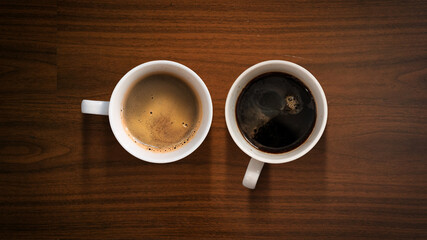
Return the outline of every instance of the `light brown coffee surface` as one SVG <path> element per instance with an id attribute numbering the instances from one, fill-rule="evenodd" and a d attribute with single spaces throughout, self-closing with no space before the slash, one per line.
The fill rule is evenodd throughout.
<path id="1" fill-rule="evenodd" d="M 198 99 L 193 91 L 188 85 L 178 78 L 174 76 L 165 74 L 152 75 L 140 80 L 137 84 L 132 87 L 125 98 L 122 111 L 122 117 L 129 135 L 134 141 L 139 143 L 148 149 L 154 151 L 170 151 L 178 148 L 188 142 L 198 128 L 200 115 Z"/>

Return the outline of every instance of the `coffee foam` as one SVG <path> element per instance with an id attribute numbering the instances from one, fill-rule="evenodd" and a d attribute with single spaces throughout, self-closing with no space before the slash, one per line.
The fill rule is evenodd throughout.
<path id="1" fill-rule="evenodd" d="M 194 136 L 200 125 L 201 119 L 201 111 L 198 97 L 192 89 L 181 80 L 173 76 L 166 74 L 156 74 L 144 78 L 134 85 L 125 98 L 122 108 L 122 119 L 127 133 L 130 138 L 141 147 L 154 152 L 167 152 L 175 150 L 181 147 L 190 141 Z"/>

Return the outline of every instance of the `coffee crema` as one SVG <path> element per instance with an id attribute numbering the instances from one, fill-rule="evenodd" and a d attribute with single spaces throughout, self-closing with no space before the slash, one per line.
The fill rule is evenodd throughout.
<path id="1" fill-rule="evenodd" d="M 155 152 L 169 152 L 177 149 L 190 141 L 197 131 L 200 125 L 201 119 L 201 105 L 198 97 L 192 88 L 179 78 L 173 75 L 160 73 L 145 77 L 140 80 L 129 90 L 124 99 L 121 112 L 122 118 L 126 131 L 133 141 L 148 150 Z"/>
<path id="2" fill-rule="evenodd" d="M 237 123 L 241 132 L 247 141 L 259 150 L 271 153 L 281 153 L 293 150 L 303 143 L 309 136 L 314 128 L 316 117 L 316 106 L 312 95 L 307 87 L 297 78 L 289 74 L 278 72 L 270 72 L 259 76 L 250 81 L 242 91 L 238 98 L 235 111 Z"/>

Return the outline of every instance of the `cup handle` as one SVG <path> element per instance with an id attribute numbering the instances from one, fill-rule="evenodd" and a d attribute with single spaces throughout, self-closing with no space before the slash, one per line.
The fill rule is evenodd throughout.
<path id="1" fill-rule="evenodd" d="M 253 158 L 252 157 L 249 163 L 242 183 L 243 185 L 244 186 L 250 189 L 255 189 L 255 187 L 256 185 L 262 169 L 264 165 L 264 162 L 259 161 Z"/>
<path id="2" fill-rule="evenodd" d="M 109 107 L 109 101 L 102 101 L 86 100 L 82 100 L 81 107 L 81 109 L 82 113 L 87 114 L 104 115 L 108 115 Z"/>

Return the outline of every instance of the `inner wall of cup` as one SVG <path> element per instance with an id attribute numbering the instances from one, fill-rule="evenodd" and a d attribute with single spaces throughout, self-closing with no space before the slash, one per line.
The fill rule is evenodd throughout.
<path id="1" fill-rule="evenodd" d="M 326 108 L 324 99 L 324 95 L 320 90 L 321 86 L 308 71 L 297 65 L 281 61 L 279 62 L 262 64 L 258 66 L 256 65 L 246 71 L 236 80 L 237 84 L 233 94 L 230 97 L 229 113 L 235 128 L 229 130 L 239 139 L 235 142 L 242 150 L 252 157 L 259 160 L 271 163 L 281 163 L 294 160 L 300 157 L 310 150 L 317 142 L 323 131 L 323 126 L 326 122 L 324 114 Z M 238 98 L 245 86 L 253 79 L 260 75 L 269 72 L 282 72 L 290 74 L 301 80 L 311 92 L 316 102 L 316 120 L 315 125 L 310 135 L 306 141 L 297 148 L 285 153 L 269 153 L 261 151 L 253 147 L 244 137 L 238 128 L 235 112 L 235 106 Z"/>
<path id="2" fill-rule="evenodd" d="M 199 146 L 206 136 L 209 130 L 212 117 L 212 106 L 209 93 L 206 87 L 200 78 L 190 69 L 180 64 L 168 61 L 156 61 L 143 64 L 136 67 L 127 73 L 119 82 L 113 92 L 110 102 L 109 116 L 110 120 L 110 124 L 114 134 L 121 145 L 130 153 L 136 157 L 150 162 L 163 163 L 179 160 L 195 150 Z M 126 134 L 125 126 L 122 122 L 120 111 L 129 88 L 133 86 L 136 82 L 145 77 L 157 73 L 165 73 L 177 76 L 188 84 L 196 94 L 201 105 L 201 110 L 202 116 L 200 125 L 191 141 L 178 149 L 170 152 L 160 153 L 151 152 L 139 146 Z"/>

